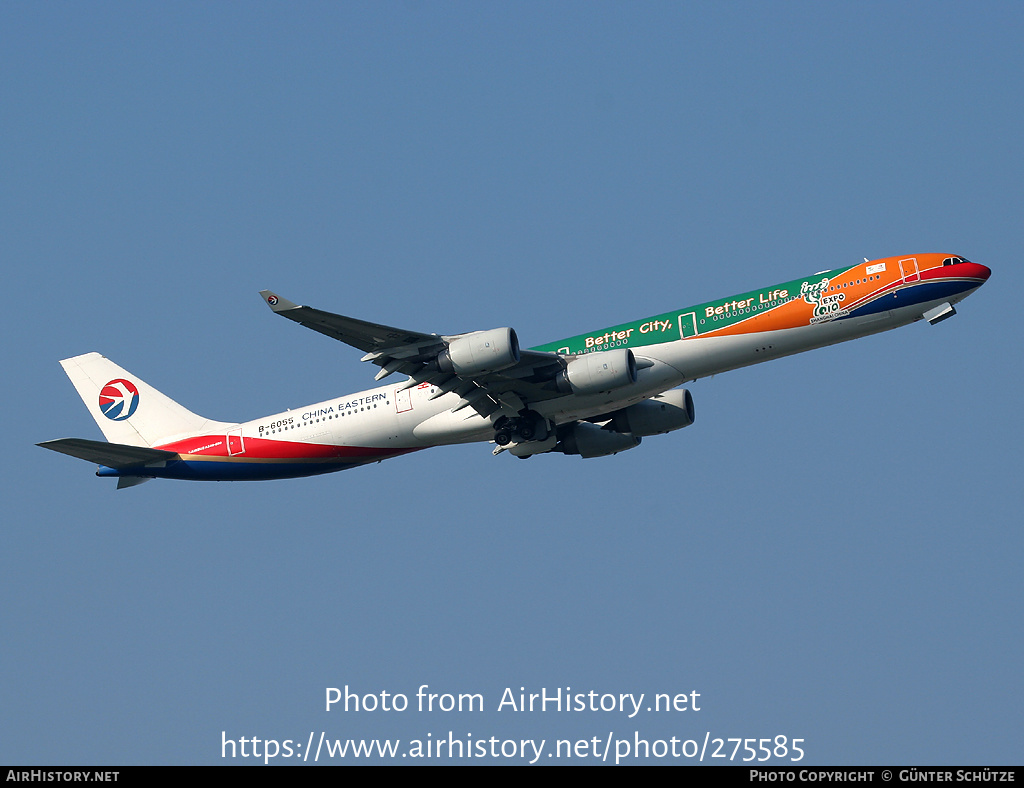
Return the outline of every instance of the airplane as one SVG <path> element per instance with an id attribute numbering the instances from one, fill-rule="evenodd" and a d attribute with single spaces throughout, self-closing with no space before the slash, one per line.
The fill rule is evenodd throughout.
<path id="1" fill-rule="evenodd" d="M 242 423 L 215 421 L 196 415 L 95 351 L 60 362 L 108 442 L 71 438 L 46 441 L 36 445 L 98 464 L 97 476 L 118 478 L 118 490 L 156 478 L 223 481 L 292 478 L 338 471 L 441 445 L 491 441 L 496 455 L 506 451 L 520 459 L 550 452 L 598 458 L 634 448 L 643 438 L 684 428 L 694 423 L 693 398 L 683 384 L 723 372 L 896 328 L 923 319 L 934 325 L 956 314 L 954 306 L 989 280 L 990 269 L 957 255 L 929 253 L 864 262 L 564 339 L 527 350 L 520 349 L 516 331 L 507 327 L 450 335 L 422 333 L 372 323 L 295 304 L 266 289 L 259 294 L 274 313 L 363 351 L 362 360 L 377 365 L 376 381 L 397 373 L 407 379 Z"/>

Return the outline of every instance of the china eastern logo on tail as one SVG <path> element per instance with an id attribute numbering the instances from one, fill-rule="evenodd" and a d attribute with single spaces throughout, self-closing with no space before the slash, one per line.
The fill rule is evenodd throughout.
<path id="1" fill-rule="evenodd" d="M 44 442 L 43 447 L 98 464 L 98 476 L 117 477 L 119 489 L 155 478 L 226 481 L 290 478 L 331 472 L 376 462 L 434 446 L 490 442 L 492 455 L 604 457 L 634 448 L 644 440 L 694 424 L 693 397 L 682 385 L 735 369 L 920 322 L 936 325 L 955 315 L 957 305 L 987 281 L 991 270 L 955 254 L 926 253 L 859 262 L 725 298 L 684 307 L 529 348 L 520 348 L 517 332 L 508 326 L 453 334 L 429 333 L 365 321 L 294 303 L 269 290 L 260 291 L 262 300 L 277 315 L 359 350 L 376 369 L 375 382 L 396 374 L 398 381 L 246 422 L 214 421 L 192 412 L 95 351 L 60 362 L 108 442 L 73 437 Z M 146 389 L 147 407 L 139 411 L 140 385 Z"/>
<path id="2" fill-rule="evenodd" d="M 134 414 L 139 403 L 139 393 L 137 387 L 129 381 L 124 379 L 115 379 L 108 382 L 102 389 L 99 396 L 99 406 L 104 415 L 109 419 L 115 421 L 124 421 Z"/>

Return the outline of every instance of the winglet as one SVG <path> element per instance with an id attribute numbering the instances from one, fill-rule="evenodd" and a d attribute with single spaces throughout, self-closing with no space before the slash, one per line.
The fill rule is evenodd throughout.
<path id="1" fill-rule="evenodd" d="M 270 307 L 275 313 L 297 308 L 298 305 L 284 298 L 269 290 L 261 290 L 260 294 L 262 298 Z"/>

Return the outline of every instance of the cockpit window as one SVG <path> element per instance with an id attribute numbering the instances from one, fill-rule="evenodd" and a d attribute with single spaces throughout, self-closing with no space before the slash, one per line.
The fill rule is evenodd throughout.
<path id="1" fill-rule="evenodd" d="M 945 266 L 958 264 L 970 262 L 965 259 L 959 256 L 955 256 L 944 259 L 942 264 Z"/>

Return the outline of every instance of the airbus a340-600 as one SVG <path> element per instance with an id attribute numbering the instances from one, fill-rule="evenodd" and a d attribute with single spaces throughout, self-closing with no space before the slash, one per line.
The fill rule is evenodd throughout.
<path id="1" fill-rule="evenodd" d="M 38 445 L 98 464 L 97 476 L 117 477 L 119 489 L 154 478 L 197 480 L 266 480 L 333 472 L 440 445 L 491 440 L 496 454 L 506 451 L 520 458 L 551 452 L 594 458 L 637 447 L 642 438 L 680 429 L 694 423 L 693 399 L 680 385 L 706 376 L 892 329 L 923 319 L 935 324 L 956 314 L 954 306 L 989 279 L 990 269 L 950 254 L 923 254 L 864 262 L 523 350 L 510 327 L 445 336 L 394 328 L 297 305 L 272 292 L 260 293 L 273 312 L 365 352 L 363 359 L 378 366 L 377 381 L 397 372 L 405 380 L 242 423 L 213 421 L 193 413 L 96 352 L 60 362 L 108 442 L 71 438 L 47 441 Z"/>

